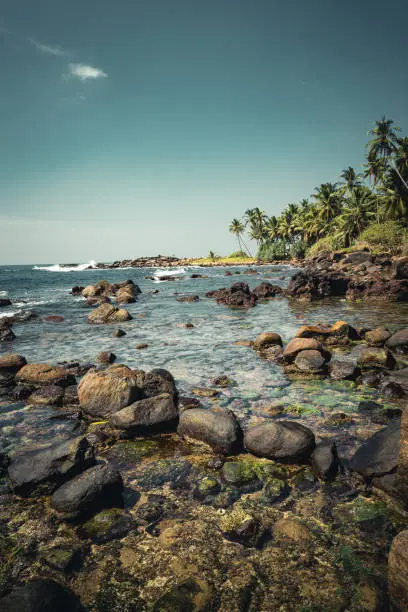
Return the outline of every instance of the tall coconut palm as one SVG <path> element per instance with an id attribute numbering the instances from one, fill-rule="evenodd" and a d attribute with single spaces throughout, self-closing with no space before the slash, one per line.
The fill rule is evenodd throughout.
<path id="1" fill-rule="evenodd" d="M 349 195 L 355 187 L 361 185 L 361 176 L 355 172 L 353 167 L 349 166 L 342 171 L 340 175 L 343 180 L 343 183 Z"/>
<path id="2" fill-rule="evenodd" d="M 229 227 L 229 231 L 237 238 L 239 250 L 243 251 L 242 243 L 241 242 L 241 238 L 245 230 L 245 228 L 243 224 L 239 219 L 235 218 L 234 218 L 231 223 Z"/>
<path id="3" fill-rule="evenodd" d="M 396 126 L 394 121 L 383 116 L 381 120 L 377 121 L 375 127 L 368 132 L 373 138 L 368 143 L 369 153 L 373 155 L 376 158 L 388 159 L 396 149 L 396 143 L 398 138 L 396 132 L 400 131 L 400 127 Z"/>
<path id="4" fill-rule="evenodd" d="M 266 238 L 265 228 L 265 224 L 267 221 L 267 215 L 257 207 L 252 209 L 247 209 L 245 212 L 245 223 L 249 228 L 248 232 L 251 239 L 255 239 L 259 246 Z"/>
<path id="5" fill-rule="evenodd" d="M 276 216 L 273 216 L 269 217 L 265 224 L 265 230 L 268 240 L 276 240 L 279 236 L 279 225 L 278 220 Z"/>
<path id="6" fill-rule="evenodd" d="M 318 214 L 322 221 L 328 223 L 339 213 L 341 206 L 341 197 L 337 189 L 337 184 L 325 183 L 320 185 L 312 196 L 316 201 Z"/>
<path id="7" fill-rule="evenodd" d="M 341 238 L 344 243 L 345 247 L 349 247 L 353 239 L 357 237 L 367 225 L 374 214 L 373 207 L 374 196 L 367 187 L 361 186 L 354 188 L 349 196 L 345 200 L 345 204 L 341 214 L 336 221 L 337 226 L 339 231 L 337 237 Z"/>

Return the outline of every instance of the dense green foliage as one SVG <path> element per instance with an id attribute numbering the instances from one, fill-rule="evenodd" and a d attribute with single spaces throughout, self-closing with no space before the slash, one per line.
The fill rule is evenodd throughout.
<path id="1" fill-rule="evenodd" d="M 279 217 L 274 216 L 268 217 L 265 212 L 257 208 L 246 210 L 243 219 L 234 218 L 228 230 L 236 236 L 240 250 L 248 250 L 243 240 L 245 233 L 258 244 L 258 259 L 263 260 L 277 260 L 314 255 L 323 250 L 333 250 L 350 247 L 361 243 L 373 250 L 381 250 L 397 253 L 406 250 L 408 221 L 408 137 L 399 137 L 400 128 L 384 116 L 369 133 L 371 137 L 368 143 L 364 172 L 359 175 L 350 165 L 341 172 L 340 181 L 335 183 L 327 182 L 316 188 L 310 199 L 304 199 L 299 203 L 288 204 Z"/>
<path id="2" fill-rule="evenodd" d="M 227 257 L 232 258 L 249 258 L 248 254 L 244 251 L 243 250 L 239 250 L 232 253 Z"/>

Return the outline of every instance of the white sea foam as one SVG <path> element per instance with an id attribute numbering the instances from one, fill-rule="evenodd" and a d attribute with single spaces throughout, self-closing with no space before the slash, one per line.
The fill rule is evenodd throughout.
<path id="1" fill-rule="evenodd" d="M 40 270 L 52 272 L 73 272 L 84 271 L 88 269 L 96 269 L 96 262 L 92 260 L 90 262 L 73 266 L 56 264 L 51 266 L 34 266 L 32 270 Z"/>
<path id="2" fill-rule="evenodd" d="M 153 278 L 157 281 L 164 280 L 167 278 L 170 278 L 175 276 L 179 276 L 185 274 L 185 269 L 183 268 L 174 268 L 170 269 L 166 268 L 167 269 L 156 269 L 153 274 Z"/>

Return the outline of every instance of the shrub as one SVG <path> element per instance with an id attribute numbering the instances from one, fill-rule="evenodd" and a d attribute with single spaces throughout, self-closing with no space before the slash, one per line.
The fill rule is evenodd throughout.
<path id="1" fill-rule="evenodd" d="M 320 239 L 311 246 L 307 251 L 307 257 L 313 257 L 324 251 L 334 251 L 344 246 L 338 238 L 332 235 L 328 235 Z"/>
<path id="2" fill-rule="evenodd" d="M 290 245 L 289 250 L 289 254 L 291 258 L 296 259 L 302 259 L 305 255 L 307 249 L 307 245 L 304 241 L 300 240 Z"/>
<path id="3" fill-rule="evenodd" d="M 264 242 L 260 247 L 258 251 L 258 259 L 262 261 L 283 260 L 288 259 L 289 255 L 287 244 L 284 240 L 276 240 L 272 242 Z"/>
<path id="4" fill-rule="evenodd" d="M 388 251 L 392 254 L 396 254 L 402 252 L 407 248 L 408 238 L 407 231 L 399 222 L 392 220 L 382 222 L 381 224 L 374 223 L 367 227 L 359 236 L 357 242 L 358 246 L 366 246 L 372 251 Z"/>
<path id="5" fill-rule="evenodd" d="M 227 257 L 232 258 L 249 258 L 249 255 L 245 252 L 241 250 L 232 253 Z"/>

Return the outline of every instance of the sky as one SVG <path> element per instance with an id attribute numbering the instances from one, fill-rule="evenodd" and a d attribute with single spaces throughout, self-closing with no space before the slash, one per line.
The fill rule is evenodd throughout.
<path id="1" fill-rule="evenodd" d="M 309 196 L 320 183 L 339 180 L 340 171 L 349 164 L 361 171 L 368 131 L 384 113 L 408 132 L 408 79 L 406 42 L 407 0 L 342 0 L 117 0 L 0 0 L 0 264 L 49 263 L 105 261 L 148 255 L 200 256 L 211 250 L 224 255 L 236 249 L 234 238 L 227 230 L 231 220 L 257 205 L 269 215 L 278 213 L 288 204 Z"/>

